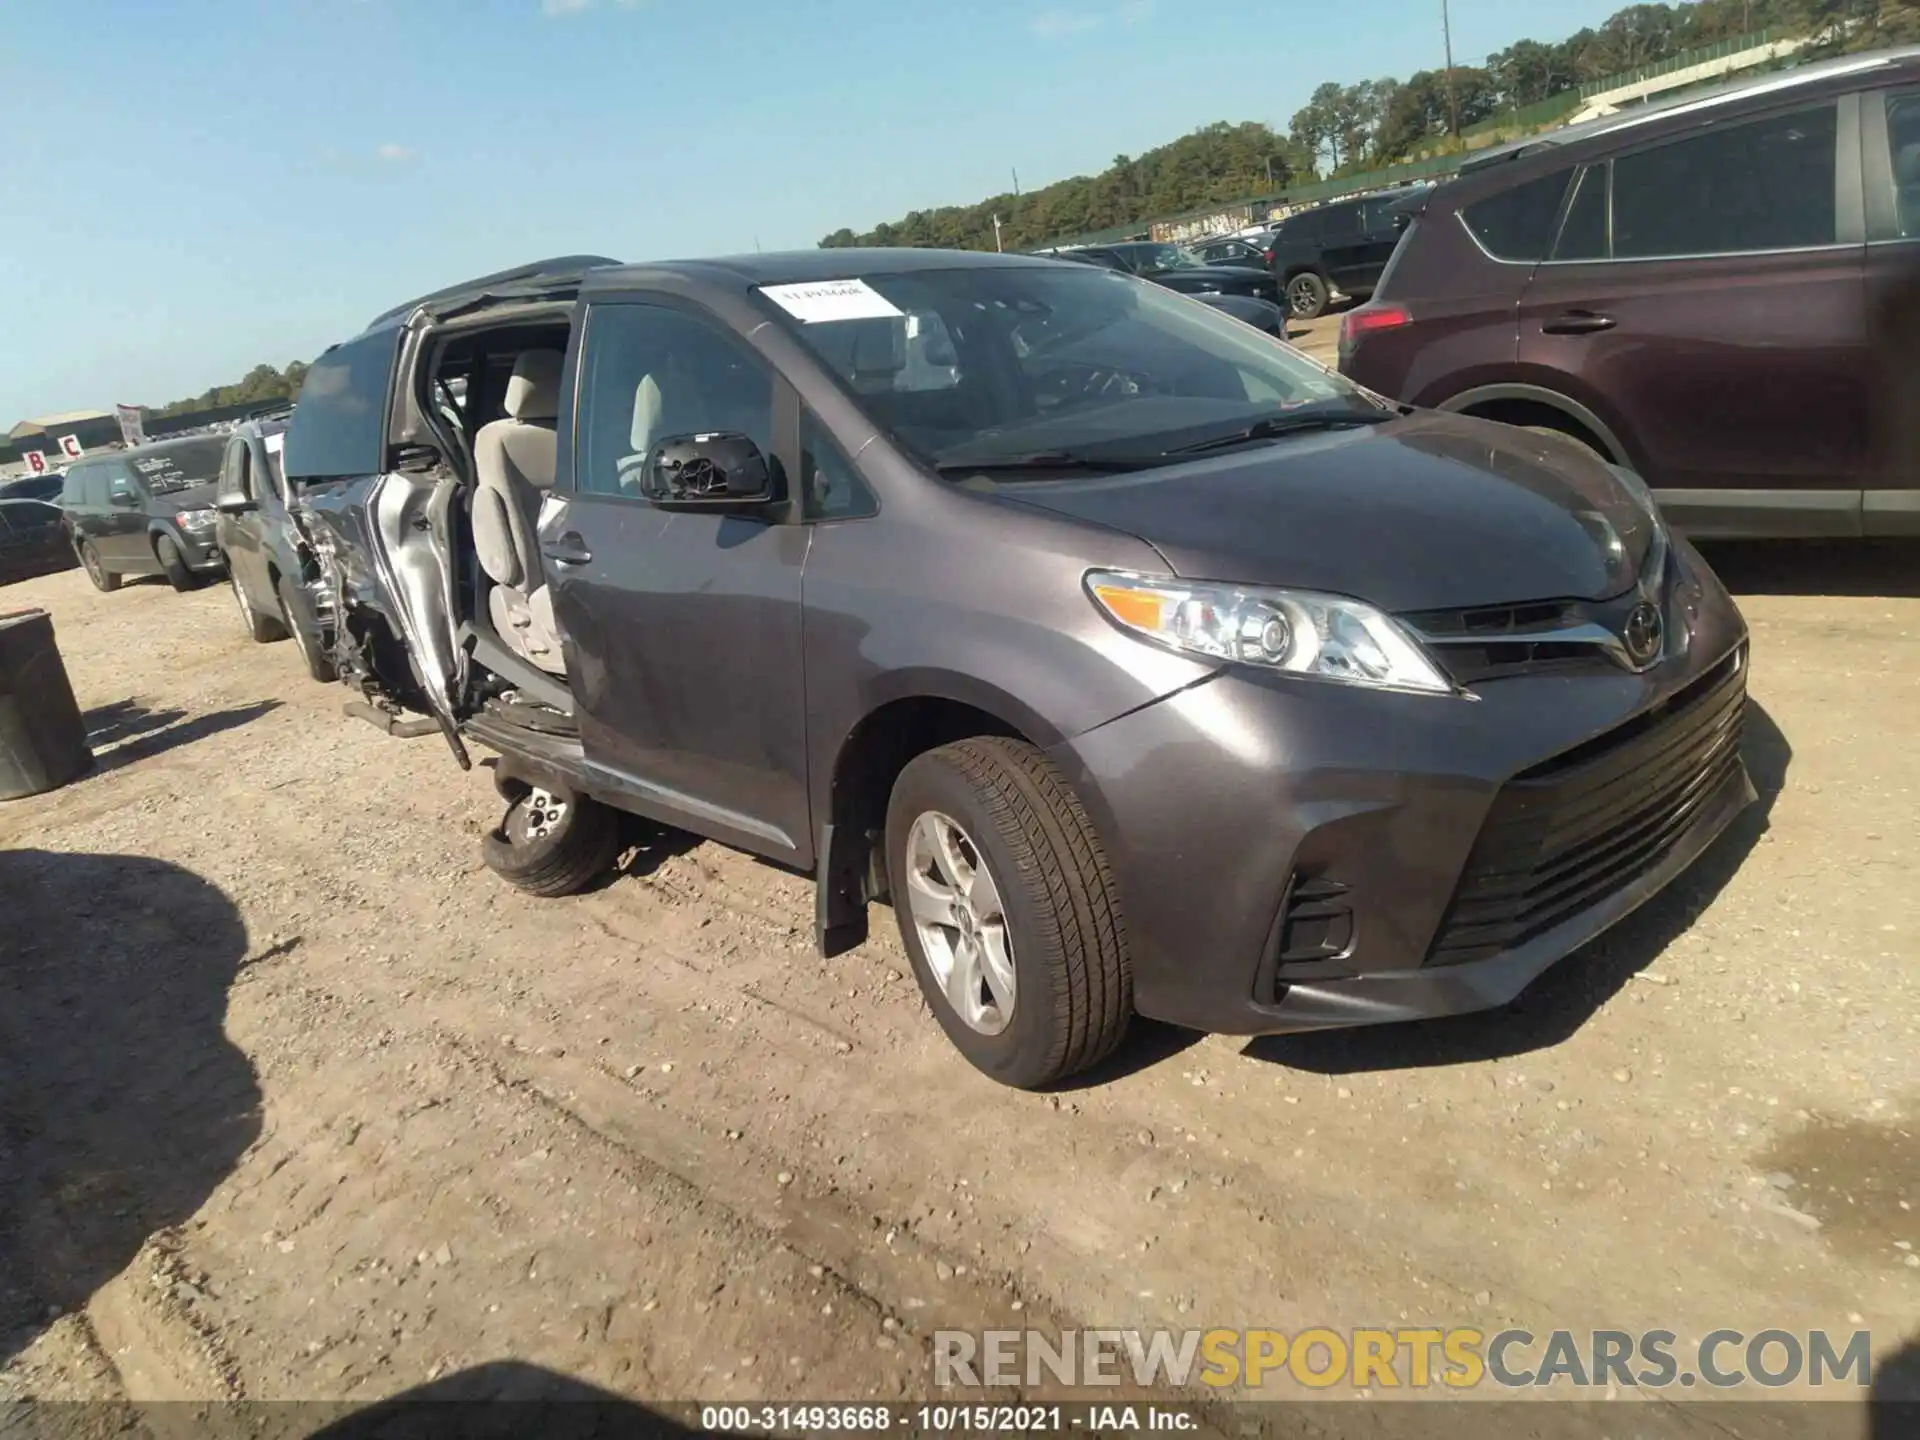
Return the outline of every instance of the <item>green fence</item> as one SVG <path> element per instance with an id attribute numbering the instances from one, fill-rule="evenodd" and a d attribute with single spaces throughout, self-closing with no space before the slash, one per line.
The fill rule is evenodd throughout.
<path id="1" fill-rule="evenodd" d="M 1699 46 L 1635 69 L 1587 82 L 1578 87 L 1577 98 L 1584 100 L 1593 96 L 1787 39 L 1797 38 L 1801 32 L 1785 27 L 1772 27 Z"/>
<path id="2" fill-rule="evenodd" d="M 1454 175 L 1466 154 L 1514 136 L 1549 127 L 1568 116 L 1588 97 L 1776 42 L 1795 38 L 1801 33 L 1789 27 L 1772 27 L 1690 49 L 1653 64 L 1588 82 L 1528 106 L 1485 119 L 1461 131 L 1463 150 L 1429 155 L 1378 170 L 1290 187 L 1280 193 L 1199 207 L 1177 215 L 1155 217 L 1127 225 L 1046 242 L 1046 248 L 1078 244 L 1106 244 L 1148 235 L 1154 227 L 1182 223 L 1248 207 L 1257 219 L 1273 209 L 1316 203 L 1421 180 L 1437 181 Z"/>

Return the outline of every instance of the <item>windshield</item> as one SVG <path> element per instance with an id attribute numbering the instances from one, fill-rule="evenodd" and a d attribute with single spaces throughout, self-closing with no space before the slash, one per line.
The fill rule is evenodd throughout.
<path id="1" fill-rule="evenodd" d="M 1056 451 L 1140 462 L 1211 437 L 1231 435 L 1259 420 L 1313 409 L 1381 418 L 1380 406 L 1353 385 L 1243 322 L 1153 285 L 1097 269 L 1051 265 L 927 270 L 832 283 L 843 298 L 831 307 L 811 302 L 803 293 L 827 287 L 769 287 L 768 295 L 789 314 L 801 339 L 844 380 L 873 420 L 926 463 L 940 467 Z"/>
<path id="2" fill-rule="evenodd" d="M 219 474 L 227 443 L 223 436 L 207 436 L 181 442 L 165 449 L 133 454 L 129 459 L 150 494 L 157 496 L 173 494 L 200 486 L 212 484 Z"/>

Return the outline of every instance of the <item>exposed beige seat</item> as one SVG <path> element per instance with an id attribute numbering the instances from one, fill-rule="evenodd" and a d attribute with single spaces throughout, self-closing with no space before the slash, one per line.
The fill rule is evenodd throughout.
<path id="1" fill-rule="evenodd" d="M 488 598 L 489 614 L 500 639 L 539 668 L 554 674 L 565 674 L 563 654 L 537 545 L 537 521 L 542 496 L 553 484 L 557 453 L 555 429 L 563 355 L 556 351 L 527 351 L 517 357 L 503 403 L 508 417 L 483 426 L 475 437 L 474 456 L 478 487 L 472 511 L 477 556 L 492 585 Z"/>

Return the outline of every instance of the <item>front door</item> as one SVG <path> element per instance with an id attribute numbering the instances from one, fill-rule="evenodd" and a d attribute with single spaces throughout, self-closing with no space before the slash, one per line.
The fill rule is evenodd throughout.
<path id="1" fill-rule="evenodd" d="M 651 447 L 666 437 L 721 431 L 744 432 L 795 477 L 797 437 L 775 433 L 776 395 L 787 387 L 750 347 L 709 314 L 664 303 L 600 301 L 588 307 L 580 356 L 578 419 L 540 523 L 542 557 L 560 625 L 587 761 L 642 808 L 735 844 L 803 866 L 811 864 L 801 612 L 801 581 L 811 533 L 806 526 L 767 519 L 656 510 L 639 492 L 639 471 Z M 778 413 L 798 414 L 790 401 Z"/>
<path id="2" fill-rule="evenodd" d="M 1841 166 L 1839 110 L 1832 100 L 1711 128 L 1586 168 L 1570 201 L 1554 257 L 1536 270 L 1519 309 L 1519 361 L 1528 372 L 1569 376 L 1568 390 L 1611 424 L 1675 520 L 1696 533 L 1711 534 L 1719 521 L 1749 532 L 1777 512 L 1798 529 L 1819 515 L 1834 533 L 1857 533 L 1858 495 L 1866 457 L 1869 387 L 1862 240 L 1851 159 Z"/>
<path id="3" fill-rule="evenodd" d="M 111 459 L 102 463 L 107 476 L 106 506 L 100 517 L 101 538 L 97 543 L 98 552 L 107 569 L 120 572 L 158 572 L 158 562 L 148 540 L 147 519 L 148 499 L 125 460 Z"/>
<path id="4" fill-rule="evenodd" d="M 241 590 L 257 614 L 271 616 L 277 612 L 277 598 L 273 594 L 261 540 L 263 514 L 259 511 L 222 515 L 218 523 L 218 538 L 234 584 Z M 228 442 L 217 490 L 223 495 L 239 495 L 258 504 L 264 504 L 253 470 L 248 439 L 237 436 Z"/>

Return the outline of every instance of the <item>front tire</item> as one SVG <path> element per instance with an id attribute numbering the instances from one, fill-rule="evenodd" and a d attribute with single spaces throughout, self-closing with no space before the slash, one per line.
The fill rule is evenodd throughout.
<path id="1" fill-rule="evenodd" d="M 314 628 L 305 623 L 307 608 L 299 603 L 287 578 L 281 575 L 276 582 L 281 624 L 294 641 L 310 678 L 321 683 L 330 683 L 339 679 L 336 667 L 322 646 L 320 637 L 313 633 Z"/>
<path id="2" fill-rule="evenodd" d="M 1324 313 L 1330 301 L 1330 287 L 1325 278 L 1315 272 L 1307 271 L 1292 276 L 1287 283 L 1286 290 L 1288 309 L 1293 318 L 1301 320 L 1313 320 Z"/>
<path id="3" fill-rule="evenodd" d="M 80 561 L 94 587 L 101 592 L 110 593 L 120 588 L 123 578 L 117 573 L 106 570 L 102 565 L 95 546 L 89 541 L 82 541 L 78 552 Z"/>
<path id="4" fill-rule="evenodd" d="M 156 535 L 153 543 L 155 556 L 164 574 L 176 592 L 186 592 L 195 588 L 193 576 L 178 545 L 167 534 Z"/>
<path id="5" fill-rule="evenodd" d="M 276 618 L 258 615 L 247 598 L 239 580 L 229 563 L 229 579 L 234 598 L 240 612 L 243 626 L 252 640 L 257 643 L 266 643 L 286 639 L 287 633 Z"/>
<path id="6" fill-rule="evenodd" d="M 619 816 L 612 808 L 570 792 L 534 786 L 513 797 L 500 826 L 483 839 L 483 857 L 489 868 L 520 890 L 553 899 L 578 892 L 613 866 L 623 846 Z"/>
<path id="7" fill-rule="evenodd" d="M 1002 737 L 978 737 L 939 747 L 910 761 L 893 787 L 886 832 L 889 885 L 899 928 L 919 985 L 949 1039 L 968 1061 L 993 1079 L 1018 1088 L 1040 1088 L 1096 1064 L 1120 1043 L 1132 1015 L 1132 986 L 1115 883 L 1090 819 L 1053 764 L 1035 746 Z"/>

